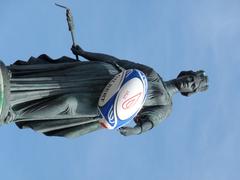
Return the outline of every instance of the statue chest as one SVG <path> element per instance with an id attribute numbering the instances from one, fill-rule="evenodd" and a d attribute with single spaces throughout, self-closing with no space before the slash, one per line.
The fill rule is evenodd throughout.
<path id="1" fill-rule="evenodd" d="M 163 105 L 170 105 L 172 102 L 171 98 L 168 93 L 163 84 L 160 80 L 159 82 L 149 82 L 148 93 L 146 101 L 144 105 L 144 106 L 148 106 Z"/>

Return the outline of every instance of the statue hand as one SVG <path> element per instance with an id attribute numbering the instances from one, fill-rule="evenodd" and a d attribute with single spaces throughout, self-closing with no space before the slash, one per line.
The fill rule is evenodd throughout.
<path id="1" fill-rule="evenodd" d="M 74 55 L 80 55 L 81 56 L 84 52 L 84 50 L 78 45 L 73 46 L 75 45 L 73 45 L 71 49 L 71 51 L 72 51 Z"/>
<path id="2" fill-rule="evenodd" d="M 120 133 L 124 136 L 137 135 L 141 133 L 141 128 L 139 127 L 133 127 L 135 128 L 124 126 L 126 127 L 123 127 L 119 128 Z"/>

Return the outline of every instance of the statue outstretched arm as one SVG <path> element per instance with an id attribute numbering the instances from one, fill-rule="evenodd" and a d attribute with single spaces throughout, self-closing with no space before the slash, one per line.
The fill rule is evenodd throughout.
<path id="1" fill-rule="evenodd" d="M 113 56 L 101 53 L 97 53 L 89 52 L 84 50 L 78 45 L 74 46 L 72 46 L 71 51 L 72 49 L 73 54 L 81 56 L 90 61 L 100 61 L 110 63 L 112 63 L 118 60 L 119 60 L 119 59 Z"/>
<path id="2" fill-rule="evenodd" d="M 142 64 L 133 62 L 132 61 L 119 59 L 113 56 L 101 53 L 96 53 L 90 52 L 83 50 L 80 46 L 76 45 L 77 46 L 72 46 L 72 48 L 71 49 L 74 54 L 77 55 L 81 56 L 90 61 L 95 61 L 104 62 L 112 64 L 121 70 L 126 69 L 138 69 L 145 73 L 149 81 L 159 81 L 159 76 L 152 68 Z"/>

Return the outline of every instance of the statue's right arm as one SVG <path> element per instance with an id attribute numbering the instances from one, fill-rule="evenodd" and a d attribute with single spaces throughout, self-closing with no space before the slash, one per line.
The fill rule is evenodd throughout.
<path id="1" fill-rule="evenodd" d="M 83 50 L 80 46 L 76 45 L 77 46 L 73 46 L 71 49 L 74 54 L 77 55 L 81 56 L 90 61 L 97 61 L 111 63 L 118 61 L 119 59 L 113 56 L 101 53 L 96 53 L 90 52 Z"/>
<path id="2" fill-rule="evenodd" d="M 77 55 L 81 56 L 90 61 L 93 61 L 104 62 L 112 64 L 121 68 L 128 69 L 138 69 L 145 73 L 145 74 L 150 81 L 155 81 L 159 79 L 159 77 L 157 73 L 150 67 L 142 64 L 133 62 L 128 60 L 123 60 L 110 55 L 105 54 L 101 53 L 95 53 L 86 51 L 81 48 L 81 47 L 77 45 L 78 46 L 73 46 L 71 49 L 74 54 Z"/>

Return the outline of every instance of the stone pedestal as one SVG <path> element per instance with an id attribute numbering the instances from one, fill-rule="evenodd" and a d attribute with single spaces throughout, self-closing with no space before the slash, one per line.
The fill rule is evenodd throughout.
<path id="1" fill-rule="evenodd" d="M 9 73 L 6 67 L 2 61 L 0 59 L 0 125 L 5 124 L 5 119 L 8 113 L 9 107 L 9 99 L 10 95 L 9 86 Z"/>

